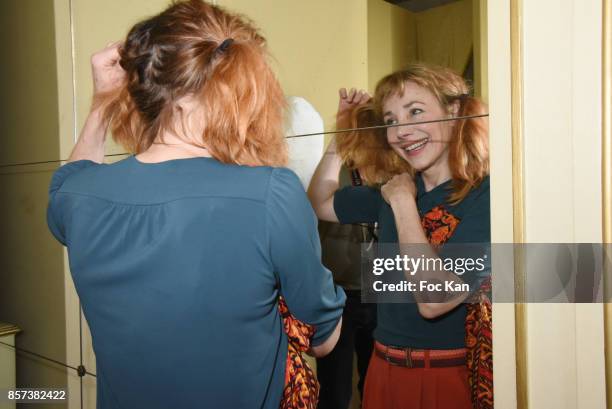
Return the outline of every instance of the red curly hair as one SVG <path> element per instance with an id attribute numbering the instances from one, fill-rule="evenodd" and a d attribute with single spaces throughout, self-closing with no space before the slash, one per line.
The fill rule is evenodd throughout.
<path id="1" fill-rule="evenodd" d="M 374 126 L 383 124 L 383 104 L 390 97 L 398 94 L 403 95 L 406 82 L 412 82 L 432 92 L 442 106 L 450 112 L 450 105 L 458 101 L 460 105 L 458 116 L 468 116 L 486 114 L 486 106 L 479 99 L 469 96 L 469 88 L 465 80 L 451 69 L 424 64 L 411 64 L 406 68 L 388 75 L 379 81 L 371 102 L 356 108 L 351 115 L 350 128 Z M 453 192 L 448 199 L 450 203 L 455 204 L 459 202 L 489 174 L 488 122 L 486 116 L 455 121 L 449 147 L 449 165 L 452 175 Z M 414 170 L 388 145 L 385 128 L 370 130 L 355 131 L 339 134 L 336 139 L 338 152 L 347 166 L 358 169 L 366 182 L 371 185 L 384 184 L 395 175 L 406 172 L 413 174 Z"/>
<path id="2" fill-rule="evenodd" d="M 175 1 L 161 13 L 138 23 L 131 29 L 120 51 L 120 64 L 126 72 L 126 83 L 115 92 L 100 97 L 95 104 L 103 106 L 105 118 L 109 120 L 113 139 L 135 155 L 148 149 L 156 138 L 168 131 L 175 132 L 176 116 L 181 109 L 176 101 L 186 96 L 194 98 L 202 108 L 204 128 L 198 145 L 206 147 L 214 158 L 222 162 L 245 165 L 284 166 L 287 161 L 287 148 L 283 133 L 283 122 L 285 103 L 283 92 L 268 62 L 269 56 L 265 40 L 249 20 L 201 0 Z"/>

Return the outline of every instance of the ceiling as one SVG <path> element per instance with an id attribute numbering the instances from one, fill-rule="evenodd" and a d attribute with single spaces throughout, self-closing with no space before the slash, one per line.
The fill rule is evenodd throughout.
<path id="1" fill-rule="evenodd" d="M 386 1 L 409 10 L 413 12 L 420 12 L 449 3 L 454 2 L 459 0 L 384 0 Z"/>

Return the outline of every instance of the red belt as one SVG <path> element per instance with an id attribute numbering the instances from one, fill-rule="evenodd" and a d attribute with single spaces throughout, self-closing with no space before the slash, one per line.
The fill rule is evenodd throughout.
<path id="1" fill-rule="evenodd" d="M 375 353 L 380 357 L 392 365 L 401 366 L 411 368 L 446 367 L 466 365 L 466 348 L 446 350 L 414 349 L 410 348 L 400 348 L 388 347 L 375 340 Z"/>

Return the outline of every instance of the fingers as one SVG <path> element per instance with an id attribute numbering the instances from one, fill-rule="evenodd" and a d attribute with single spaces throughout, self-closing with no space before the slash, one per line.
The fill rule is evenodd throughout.
<path id="1" fill-rule="evenodd" d="M 120 49 L 124 44 L 121 42 L 108 43 L 106 47 L 92 55 L 91 60 L 91 64 L 94 89 L 94 94 L 101 95 L 113 91 L 122 85 L 126 78 L 126 73 L 120 65 Z"/>
<path id="2" fill-rule="evenodd" d="M 358 103 L 361 104 L 363 104 L 367 102 L 371 99 L 371 96 L 365 91 L 361 91 L 361 97 Z"/>
<path id="3" fill-rule="evenodd" d="M 119 41 L 109 43 L 106 47 L 92 55 L 91 60 L 92 65 L 97 66 L 107 66 L 116 64 L 120 60 L 119 50 L 123 43 Z"/>
<path id="4" fill-rule="evenodd" d="M 346 102 L 351 104 L 354 103 L 356 98 L 358 94 L 357 90 L 355 88 L 351 88 L 347 95 Z"/>
<path id="5" fill-rule="evenodd" d="M 108 61 L 117 62 L 120 58 L 119 51 L 120 47 L 123 43 L 119 41 L 116 42 L 110 43 L 103 51 L 105 55 L 108 59 Z"/>
<path id="6" fill-rule="evenodd" d="M 345 103 L 351 104 L 355 104 L 359 105 L 367 102 L 372 98 L 367 91 L 363 90 L 359 90 L 352 88 L 348 92 L 346 88 L 341 88 L 339 91 L 339 96 L 341 101 Z"/>

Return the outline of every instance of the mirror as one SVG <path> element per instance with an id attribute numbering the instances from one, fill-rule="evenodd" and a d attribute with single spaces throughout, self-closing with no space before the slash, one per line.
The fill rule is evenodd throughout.
<path id="1" fill-rule="evenodd" d="M 4 137 L 0 157 L 0 177 L 3 194 L 0 209 L 4 236 L 0 266 L 0 321 L 16 325 L 22 330 L 16 337 L 16 346 L 24 351 L 16 354 L 16 372 L 0 375 L 0 387 L 69 387 L 69 407 L 95 408 L 95 379 L 89 375 L 79 379 L 75 371 L 33 355 L 29 351 L 74 367 L 82 363 L 89 372 L 96 373 L 95 360 L 85 320 L 80 319 L 79 304 L 70 275 L 67 254 L 49 233 L 46 223 L 47 192 L 52 173 L 58 166 L 57 161 L 68 157 L 87 114 L 92 96 L 90 55 L 111 41 L 123 38 L 130 27 L 144 17 L 160 12 L 168 4 L 168 0 L 107 0 L 100 2 L 85 0 L 3 0 L 0 5 L 0 28 L 4 38 L 14 39 L 3 44 L 6 61 L 0 67 L 3 94 L 0 124 Z M 334 131 L 339 87 L 352 87 L 372 91 L 380 78 L 410 62 L 420 61 L 452 67 L 472 83 L 475 95 L 487 102 L 487 26 L 484 0 L 429 1 L 327 0 L 217 0 L 217 4 L 251 17 L 268 41 L 274 68 L 289 100 L 288 136 Z M 290 140 L 291 162 L 305 187 L 331 135 L 322 134 Z M 123 159 L 124 149 L 109 141 L 106 150 L 108 162 Z M 0 345 L 0 353 L 14 353 L 7 345 Z M 354 394 L 353 405 L 358 403 L 358 393 Z"/>

